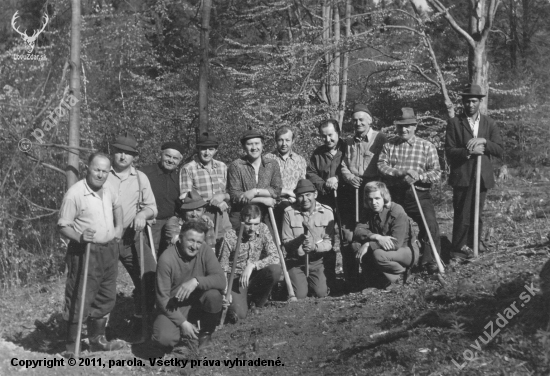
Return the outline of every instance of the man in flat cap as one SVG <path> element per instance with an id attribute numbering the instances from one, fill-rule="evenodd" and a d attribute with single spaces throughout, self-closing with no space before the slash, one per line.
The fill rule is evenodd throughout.
<path id="1" fill-rule="evenodd" d="M 417 124 L 417 119 L 412 108 L 401 108 L 402 115 L 394 122 L 397 136 L 389 140 L 384 146 L 379 160 L 378 167 L 381 174 L 388 187 L 392 200 L 402 206 L 409 217 L 418 224 L 420 230 L 419 237 L 422 243 L 422 253 L 420 264 L 430 273 L 439 272 L 433 255 L 433 251 L 441 252 L 440 233 L 432 197 L 430 191 L 432 185 L 440 180 L 440 165 L 436 147 L 430 142 L 415 135 Z M 437 250 L 432 250 L 429 240 L 428 230 L 433 238 Z M 421 208 L 418 207 L 413 191 L 412 184 L 417 193 Z M 421 216 L 420 209 L 424 215 L 429 228 L 425 227 Z"/>
<path id="2" fill-rule="evenodd" d="M 158 214 L 151 226 L 154 247 L 159 256 L 168 246 L 170 239 L 163 237 L 164 227 L 169 218 L 174 215 L 176 208 L 176 201 L 180 195 L 179 188 L 179 166 L 183 158 L 184 152 L 184 147 L 180 144 L 176 142 L 166 142 L 161 147 L 161 151 L 160 162 L 142 167 L 141 169 L 148 178 L 154 195 L 158 211 Z"/>
<path id="3" fill-rule="evenodd" d="M 262 155 L 264 144 L 264 136 L 257 131 L 253 130 L 247 130 L 240 139 L 245 155 L 235 160 L 229 165 L 228 174 L 228 186 L 227 190 L 230 196 L 231 202 L 231 206 L 230 219 L 233 229 L 237 230 L 240 226 L 240 212 L 246 204 L 261 204 L 262 214 L 262 222 L 266 223 L 272 232 L 273 230 L 270 222 L 267 218 L 267 207 L 274 207 L 277 199 L 281 197 L 282 181 L 279 165 L 275 160 L 269 159 L 265 159 Z"/>
<path id="4" fill-rule="evenodd" d="M 311 181 L 304 179 L 299 181 L 294 192 L 298 201 L 295 204 L 285 209 L 285 213 L 282 234 L 282 240 L 287 254 L 289 274 L 296 297 L 303 300 L 308 294 L 309 289 L 314 297 L 324 297 L 328 294 L 327 283 L 323 263 L 323 255 L 332 249 L 334 241 L 334 218 L 332 209 L 328 206 L 317 202 L 317 190 Z"/>
<path id="5" fill-rule="evenodd" d="M 366 105 L 358 104 L 353 107 L 352 121 L 355 132 L 354 136 L 346 140 L 346 151 L 342 160 L 341 174 L 346 185 L 344 205 L 340 210 L 344 213 L 341 217 L 346 244 L 341 248 L 345 275 L 349 278 L 348 284 L 353 284 L 356 276 L 356 268 L 352 266 L 354 254 L 351 245 L 357 218 L 362 218 L 365 210 L 364 204 L 364 186 L 371 181 L 379 180 L 379 174 L 377 165 L 383 146 L 387 141 L 386 135 L 372 128 L 373 117 Z"/>
<path id="6" fill-rule="evenodd" d="M 453 201 L 454 215 L 451 257 L 466 259 L 473 257 L 473 234 L 475 206 L 476 165 L 481 160 L 480 205 L 479 232 L 481 235 L 482 225 L 481 214 L 488 189 L 494 188 L 494 181 L 492 159 L 496 157 L 501 158 L 503 153 L 503 142 L 500 131 L 494 120 L 487 116 L 480 114 L 479 107 L 481 102 L 485 96 L 479 85 L 470 85 L 461 93 L 464 110 L 462 114 L 448 121 L 446 132 L 445 152 L 451 171 L 448 182 L 453 188 Z M 479 250 L 484 251 L 484 246 L 480 241 Z"/>
<path id="7" fill-rule="evenodd" d="M 131 133 L 126 133 L 117 137 L 115 142 L 111 144 L 111 153 L 113 161 L 107 181 L 113 196 L 118 196 L 123 214 L 123 236 L 121 241 L 115 245 L 120 260 L 128 272 L 134 284 L 134 316 L 132 320 L 135 329 L 142 328 L 142 298 L 145 297 L 145 307 L 147 315 L 152 311 L 155 299 L 154 291 L 155 287 L 154 277 L 156 268 L 155 260 L 147 241 L 143 241 L 145 271 L 144 275 L 145 291 L 141 290 L 141 276 L 139 254 L 139 233 L 144 231 L 148 220 L 154 219 L 158 213 L 155 199 L 149 179 L 143 172 L 137 170 L 133 165 L 134 160 L 138 157 L 137 141 Z"/>
<path id="8" fill-rule="evenodd" d="M 204 223 L 208 229 L 205 239 L 206 243 L 215 251 L 216 243 L 216 239 L 213 221 L 205 214 L 208 203 L 195 190 L 191 190 L 187 195 L 183 201 L 178 199 L 179 206 L 175 216 L 172 216 L 167 222 L 165 226 L 165 237 L 170 240 L 170 244 L 176 244 L 179 236 L 182 225 L 190 221 L 198 221 Z"/>
<path id="9" fill-rule="evenodd" d="M 228 204 L 230 197 L 226 190 L 227 180 L 227 167 L 225 163 L 215 159 L 219 147 L 219 143 L 215 136 L 207 132 L 203 132 L 198 138 L 196 155 L 193 156 L 193 160 L 183 166 L 180 173 L 180 200 L 184 200 L 192 190 L 198 192 L 207 203 L 205 209 L 205 213 L 215 224 L 217 212 L 221 221 L 218 225 L 217 241 L 219 247 L 224 234 L 231 226 L 228 215 Z"/>

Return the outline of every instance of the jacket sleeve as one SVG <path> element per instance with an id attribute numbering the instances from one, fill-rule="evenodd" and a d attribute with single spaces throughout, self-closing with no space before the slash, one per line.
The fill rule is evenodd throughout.
<path id="1" fill-rule="evenodd" d="M 296 238 L 291 226 L 290 212 L 285 211 L 284 215 L 284 219 L 282 227 L 282 242 L 285 249 L 287 253 L 287 257 L 291 258 L 293 257 L 297 257 L 297 251 L 301 248 L 302 244 L 301 240 Z"/>
<path id="2" fill-rule="evenodd" d="M 156 203 L 154 195 L 148 178 L 142 171 L 137 171 L 138 176 L 141 181 L 141 186 L 143 197 L 143 205 L 140 212 L 146 209 L 150 209 L 153 213 L 153 218 L 157 217 L 158 212 Z"/>
<path id="3" fill-rule="evenodd" d="M 323 193 L 325 192 L 324 188 L 325 182 L 320 176 L 318 169 L 319 159 L 316 153 L 314 152 L 310 159 L 309 163 L 306 170 L 306 178 L 312 182 L 316 188 L 318 192 Z"/>
<path id="4" fill-rule="evenodd" d="M 369 241 L 370 237 L 370 236 L 374 234 L 370 229 L 368 218 L 364 214 L 362 218 L 360 221 L 357 225 L 354 232 L 353 236 L 353 240 L 362 244 L 363 244 Z"/>
<path id="5" fill-rule="evenodd" d="M 439 157 L 437 153 L 437 150 L 433 144 L 429 142 L 428 147 L 425 168 L 426 175 L 423 182 L 435 183 L 439 182 L 441 174 L 439 161 Z"/>
<path id="6" fill-rule="evenodd" d="M 394 242 L 396 249 L 401 247 L 406 246 L 406 241 L 408 237 L 409 222 L 408 217 L 404 210 L 401 210 L 395 213 L 392 210 L 392 221 L 389 226 L 388 236 L 392 236 L 398 240 Z"/>
<path id="7" fill-rule="evenodd" d="M 459 125 L 460 120 L 457 118 L 453 118 L 448 121 L 446 131 L 445 149 L 445 153 L 450 165 L 457 165 L 463 163 L 468 160 L 469 154 L 465 146 L 460 144 L 460 140 L 456 132 L 457 125 Z"/>
<path id="8" fill-rule="evenodd" d="M 226 278 L 223 270 L 220 264 L 216 258 L 215 253 L 210 250 L 208 244 L 201 249 L 204 266 L 204 272 L 205 276 L 195 276 L 199 283 L 198 289 L 203 291 L 212 289 L 216 289 L 222 291 L 226 288 Z"/>
<path id="9" fill-rule="evenodd" d="M 179 235 L 181 228 L 179 221 L 179 219 L 177 216 L 173 216 L 169 218 L 169 219 L 166 223 L 164 227 L 165 227 L 165 233 L 166 233 L 169 240 L 170 241 L 175 235 Z"/>
<path id="10" fill-rule="evenodd" d="M 490 156 L 494 156 L 500 158 L 502 158 L 504 150 L 503 147 L 503 142 L 500 130 L 493 119 L 488 118 L 489 138 L 486 138 L 485 154 Z"/>
<path id="11" fill-rule="evenodd" d="M 268 227 L 264 224 L 265 225 L 260 227 L 262 242 L 262 246 L 263 248 L 260 254 L 266 254 L 267 256 L 258 260 L 254 262 L 256 269 L 261 269 L 271 264 L 280 264 L 279 254 L 277 250 L 274 242 Z"/>
<path id="12" fill-rule="evenodd" d="M 266 189 L 270 192 L 272 198 L 276 199 L 280 198 L 281 193 L 283 184 L 280 169 L 278 163 L 274 160 L 272 160 L 272 162 L 275 166 L 273 169 L 273 174 L 271 180 L 270 185 L 271 186 Z"/>
<path id="13" fill-rule="evenodd" d="M 351 147 L 348 141 L 346 141 L 345 146 L 346 144 L 345 148 L 346 152 L 343 155 L 341 162 L 340 169 L 340 173 L 343 179 L 346 183 L 350 183 L 351 181 L 355 176 L 351 171 L 349 167 L 351 155 Z"/>
<path id="14" fill-rule="evenodd" d="M 237 203 L 240 196 L 244 193 L 241 181 L 240 171 L 238 167 L 233 163 L 231 163 L 228 169 L 228 179 L 227 192 L 229 193 L 231 202 L 233 203 Z"/>
<path id="15" fill-rule="evenodd" d="M 172 271 L 170 265 L 169 258 L 161 257 L 158 262 L 156 274 L 156 300 L 158 309 L 178 327 L 186 320 L 186 316 L 181 311 L 175 307 L 173 308 L 169 308 L 169 303 L 171 298 L 172 278 Z"/>
<path id="16" fill-rule="evenodd" d="M 191 191 L 193 188 L 193 183 L 192 176 L 189 170 L 190 167 L 186 164 L 181 168 L 179 176 L 180 190 L 180 194 L 179 198 L 182 200 L 186 197 L 187 193 Z"/>
<path id="17" fill-rule="evenodd" d="M 391 176 L 398 176 L 399 172 L 399 170 L 390 166 L 390 161 L 389 157 L 390 149 L 390 143 L 385 143 L 379 156 L 378 169 L 382 175 Z"/>

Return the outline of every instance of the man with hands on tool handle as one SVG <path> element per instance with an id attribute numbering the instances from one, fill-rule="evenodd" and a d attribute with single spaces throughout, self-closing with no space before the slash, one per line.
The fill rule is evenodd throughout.
<path id="1" fill-rule="evenodd" d="M 406 271 L 418 261 L 418 249 L 415 243 L 414 234 L 411 229 L 409 219 L 404 210 L 399 204 L 391 202 L 390 194 L 385 184 L 377 181 L 366 184 L 364 188 L 365 206 L 367 210 L 357 226 L 354 235 L 354 242 L 352 246 L 356 254 L 356 261 L 362 265 L 364 283 L 366 288 L 380 288 L 388 290 L 395 288 L 391 285 L 400 281 L 402 274 L 406 279 Z M 386 277 L 380 278 L 380 272 Z"/>
<path id="2" fill-rule="evenodd" d="M 183 224 L 180 234 L 178 243 L 169 247 L 159 259 L 156 276 L 156 302 L 160 313 L 154 321 L 152 340 L 165 352 L 169 352 L 183 339 L 187 347 L 196 348 L 196 339 L 200 350 L 212 345 L 211 336 L 215 329 L 220 318 L 222 307 L 222 297 L 221 292 L 226 288 L 226 282 L 223 270 L 212 251 L 205 241 L 205 236 L 208 229 L 204 223 L 196 221 L 191 221 Z M 200 330 L 196 325 L 200 320 Z"/>
<path id="3" fill-rule="evenodd" d="M 235 249 L 238 242 L 237 238 L 240 228 L 236 230 L 231 229 L 225 234 L 221 250 L 221 264 L 229 281 L 233 260 L 236 260 L 235 275 L 232 286 L 228 286 L 231 290 L 230 301 L 224 303 L 229 305 L 227 316 L 228 322 L 234 323 L 241 319 L 245 319 L 250 307 L 255 313 L 264 306 L 268 299 L 272 289 L 279 280 L 282 272 L 278 251 L 268 228 L 265 224 L 260 222 L 261 218 L 261 209 L 256 205 L 250 204 L 243 207 L 240 214 L 241 221 L 244 225 L 243 236 L 239 250 Z M 234 253 L 238 251 L 236 259 Z"/>
<path id="4" fill-rule="evenodd" d="M 463 113 L 448 121 L 446 132 L 445 151 L 451 171 L 448 182 L 453 188 L 453 203 L 454 213 L 451 257 L 463 259 L 473 258 L 473 247 L 475 207 L 476 169 L 477 160 L 481 158 L 481 171 L 479 211 L 479 234 L 482 234 L 482 222 L 481 215 L 488 188 L 493 188 L 495 184 L 492 161 L 494 157 L 502 158 L 503 152 L 503 142 L 500 131 L 493 119 L 479 113 L 479 106 L 485 96 L 479 85 L 468 85 L 461 95 L 464 108 Z M 484 252 L 485 246 L 479 241 L 479 251 Z"/>
<path id="5" fill-rule="evenodd" d="M 299 181 L 294 192 L 297 198 L 297 202 L 285 210 L 285 214 L 282 233 L 282 242 L 287 252 L 287 263 L 289 270 L 289 274 L 296 297 L 303 300 L 308 294 L 310 288 L 315 297 L 324 297 L 328 295 L 327 283 L 324 271 L 323 258 L 324 254 L 332 249 L 334 238 L 334 216 L 331 208 L 316 201 L 317 193 L 315 187 L 311 181 L 304 179 Z M 306 254 L 308 254 L 309 263 L 306 267 Z"/>
<path id="6" fill-rule="evenodd" d="M 118 254 L 111 245 L 121 240 L 123 224 L 121 206 L 117 195 L 112 195 L 105 185 L 111 164 L 108 156 L 102 153 L 94 153 L 89 157 L 86 178 L 71 186 L 63 198 L 58 224 L 60 234 L 70 239 L 66 258 L 68 270 L 66 284 L 63 317 L 67 324 L 66 350 L 70 355 L 75 352 L 75 343 L 78 333 L 78 315 L 82 299 L 81 293 L 84 278 L 87 278 L 83 318 L 87 320 L 90 351 L 109 351 L 121 349 L 125 343 L 119 340 L 107 341 L 105 337 L 105 329 L 109 314 L 115 306 L 116 296 L 117 262 Z M 90 242 L 89 272 L 87 276 L 83 276 L 86 244 Z"/>
<path id="7" fill-rule="evenodd" d="M 134 167 L 133 163 L 138 156 L 137 141 L 131 133 L 126 133 L 117 137 L 115 142 L 111 144 L 111 152 L 113 164 L 107 178 L 108 186 L 113 196 L 118 196 L 123 214 L 123 234 L 121 242 L 113 245 L 119 255 L 119 259 L 128 272 L 134 284 L 133 296 L 134 300 L 134 314 L 132 321 L 135 333 L 141 332 L 142 324 L 142 307 L 141 300 L 145 295 L 145 309 L 147 314 L 152 312 L 155 300 L 155 276 L 156 262 L 148 243 L 144 241 L 143 246 L 145 273 L 144 272 L 145 291 L 141 292 L 141 275 L 139 255 L 139 233 L 144 230 L 148 220 L 155 218 L 158 212 L 154 195 L 149 180 L 145 174 Z"/>
<path id="8" fill-rule="evenodd" d="M 435 251 L 441 254 L 441 245 L 439 225 L 437 221 L 432 197 L 430 191 L 432 185 L 440 180 L 440 166 L 437 150 L 432 143 L 415 135 L 418 121 L 412 108 L 401 108 L 402 115 L 394 122 L 397 136 L 389 140 L 384 146 L 379 159 L 378 168 L 384 181 L 387 185 L 393 201 L 401 205 L 409 217 L 419 225 L 419 237 L 422 243 L 421 264 L 429 274 L 438 273 L 438 268 L 433 253 Z M 417 204 L 412 188 L 413 184 L 416 189 L 421 208 Z M 432 250 L 430 244 L 428 230 L 433 238 L 436 250 Z M 428 227 L 424 226 L 421 210 L 424 214 Z"/>
<path id="9" fill-rule="evenodd" d="M 217 242 L 216 251 L 218 251 L 225 232 L 231 228 L 228 213 L 228 204 L 230 197 L 226 190 L 228 169 L 226 164 L 214 158 L 218 154 L 219 143 L 215 135 L 208 132 L 203 132 L 199 137 L 196 146 L 197 150 L 192 160 L 183 166 L 180 173 L 180 200 L 184 201 L 191 191 L 196 191 L 207 203 L 204 214 L 209 217 L 212 222 L 216 223 L 216 214 L 221 222 L 218 225 Z"/>

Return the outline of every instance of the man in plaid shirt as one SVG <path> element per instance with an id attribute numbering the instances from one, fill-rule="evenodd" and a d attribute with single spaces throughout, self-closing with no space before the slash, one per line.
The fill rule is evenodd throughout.
<path id="1" fill-rule="evenodd" d="M 389 189 L 393 201 L 403 206 L 407 215 L 417 223 L 420 229 L 419 237 L 422 242 L 422 250 L 421 265 L 425 267 L 430 274 L 438 272 L 429 241 L 427 230 L 431 233 L 438 253 L 441 252 L 440 232 L 430 191 L 432 184 L 440 181 L 440 168 L 437 150 L 432 143 L 415 135 L 417 120 L 412 108 L 402 108 L 402 116 L 395 121 L 397 137 L 393 138 L 385 144 L 379 158 L 378 168 Z M 414 184 L 428 227 L 426 230 L 411 187 Z"/>
<path id="2" fill-rule="evenodd" d="M 180 173 L 180 194 L 179 198 L 183 201 L 188 195 L 191 190 L 197 191 L 204 200 L 208 202 L 206 209 L 205 215 L 215 222 L 216 213 L 221 213 L 221 223 L 218 227 L 217 239 L 219 244 L 223 238 L 224 232 L 231 228 L 227 211 L 228 207 L 229 196 L 226 192 L 227 176 L 228 169 L 226 164 L 214 158 L 218 150 L 219 144 L 216 137 L 205 132 L 199 136 L 197 144 L 197 152 L 192 161 L 183 166 Z"/>

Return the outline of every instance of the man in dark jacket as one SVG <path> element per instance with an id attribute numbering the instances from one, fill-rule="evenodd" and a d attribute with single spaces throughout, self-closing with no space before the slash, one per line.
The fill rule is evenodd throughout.
<path id="1" fill-rule="evenodd" d="M 500 131 L 496 125 L 494 120 L 487 116 L 480 114 L 479 107 L 484 96 L 479 85 L 469 85 L 461 95 L 464 107 L 464 113 L 450 120 L 447 125 L 446 134 L 445 151 L 451 171 L 448 182 L 453 188 L 453 200 L 454 216 L 452 242 L 453 249 L 450 255 L 454 258 L 462 258 L 467 259 L 473 257 L 473 228 L 475 208 L 475 177 L 477 161 L 481 160 L 480 205 L 479 233 L 481 234 L 482 226 L 481 214 L 488 189 L 494 187 L 494 180 L 492 158 L 497 157 L 501 158 L 503 153 L 503 143 Z M 480 251 L 484 251 L 484 246 L 480 243 Z"/>

